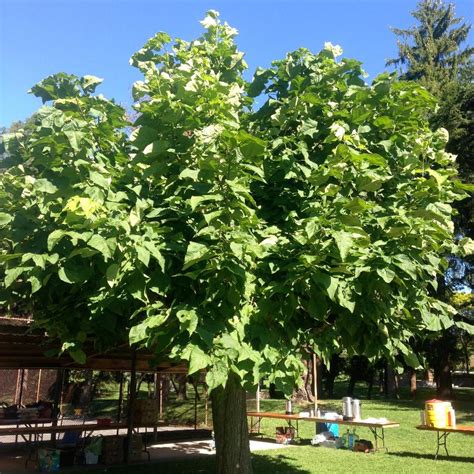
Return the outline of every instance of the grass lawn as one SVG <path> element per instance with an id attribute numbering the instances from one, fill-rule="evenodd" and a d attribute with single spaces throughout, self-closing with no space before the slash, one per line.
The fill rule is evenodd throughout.
<path id="1" fill-rule="evenodd" d="M 368 454 L 311 446 L 308 441 L 313 437 L 314 425 L 307 422 L 300 422 L 300 434 L 302 441 L 297 446 L 286 449 L 253 453 L 254 474 L 276 474 L 291 473 L 302 474 L 325 473 L 445 473 L 474 473 L 474 436 L 455 434 L 449 435 L 448 442 L 449 458 L 442 456 L 435 462 L 433 458 L 436 448 L 436 433 L 419 431 L 414 428 L 419 422 L 419 411 L 424 407 L 424 401 L 434 397 L 433 390 L 421 389 L 418 395 L 418 400 L 388 400 L 382 399 L 366 400 L 362 399 L 362 417 L 384 417 L 400 423 L 400 428 L 392 428 L 385 431 L 386 445 L 390 451 Z M 122 466 L 103 468 L 97 472 L 118 473 L 126 472 L 131 473 L 211 473 L 215 470 L 213 456 L 189 461 L 172 462 L 126 467 Z M 456 410 L 458 424 L 467 424 L 474 425 L 474 389 L 456 389 L 456 400 L 453 404 Z M 274 438 L 275 427 L 284 425 L 281 420 L 263 419 L 261 429 L 266 438 Z M 284 400 L 261 400 L 261 411 L 284 411 Z M 332 400 L 321 400 L 320 408 L 341 411 L 341 398 Z M 373 440 L 370 430 L 358 427 L 357 433 L 361 438 Z M 344 384 L 339 384 L 336 395 L 342 397 L 345 389 Z M 303 404 L 295 406 L 295 412 L 300 411 L 307 407 Z M 358 387 L 358 395 L 365 393 L 364 388 Z M 254 409 L 253 401 L 249 401 L 248 410 Z M 181 411 L 173 406 L 172 411 Z"/>

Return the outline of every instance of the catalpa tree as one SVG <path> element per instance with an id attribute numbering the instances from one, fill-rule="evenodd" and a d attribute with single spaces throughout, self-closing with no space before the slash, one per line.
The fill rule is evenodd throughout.
<path id="1" fill-rule="evenodd" d="M 303 370 L 302 355 L 311 349 L 327 360 L 343 347 L 350 354 L 394 358 L 401 354 L 412 367 L 420 364 L 407 345 L 413 336 L 454 324 L 451 308 L 433 298 L 437 276 L 445 266 L 442 255 L 453 250 L 451 201 L 465 197 L 453 166 L 454 157 L 445 152 L 446 132 L 429 130 L 425 114 L 435 105 L 430 95 L 417 85 L 398 82 L 391 75 L 383 75 L 367 86 L 359 61 L 337 59 L 340 49 L 329 44 L 318 55 L 300 49 L 265 70 L 259 69 L 250 84 L 242 78 L 246 65 L 234 42 L 236 30 L 219 21 L 217 12 L 210 11 L 202 23 L 206 30 L 201 38 L 188 43 L 159 32 L 130 61 L 145 77 L 132 87 L 138 118 L 130 130 L 123 109 L 93 92 L 100 80 L 90 75 L 83 78 L 61 74 L 49 77 L 31 90 L 49 104 L 38 111 L 33 129 L 5 136 L 0 200 L 1 268 L 4 277 L 0 297 L 4 306 L 23 304 L 33 311 L 36 323 L 63 342 L 61 349 L 84 362 L 83 341 L 94 340 L 101 350 L 128 340 L 133 346 L 149 348 L 160 357 L 188 363 L 189 375 L 204 370 L 212 399 L 218 473 L 251 472 L 245 405 L 245 389 L 253 388 L 264 375 L 289 395 Z"/>

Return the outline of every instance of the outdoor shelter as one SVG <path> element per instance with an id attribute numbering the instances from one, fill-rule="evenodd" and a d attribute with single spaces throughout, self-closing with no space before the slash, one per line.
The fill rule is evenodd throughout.
<path id="1" fill-rule="evenodd" d="M 161 418 L 163 407 L 163 399 L 161 379 L 162 374 L 187 374 L 187 366 L 164 360 L 157 363 L 154 354 L 150 351 L 133 349 L 128 344 L 124 344 L 109 351 L 100 353 L 94 349 L 92 343 L 85 343 L 86 360 L 84 364 L 80 364 L 72 359 L 67 353 L 56 356 L 47 355 L 49 350 L 60 348 L 59 341 L 51 340 L 44 331 L 34 327 L 32 318 L 20 318 L 0 317 L 0 371 L 6 369 L 16 369 L 18 372 L 15 397 L 15 402 L 22 404 L 23 379 L 26 370 L 31 369 L 52 369 L 57 372 L 56 387 L 53 404 L 53 413 L 57 415 L 61 401 L 62 388 L 64 377 L 64 371 L 68 369 L 78 369 L 108 371 L 121 373 L 118 406 L 118 416 L 116 422 L 118 423 L 123 404 L 123 396 L 124 372 L 130 372 L 130 378 L 126 411 L 127 445 L 130 446 L 134 427 L 133 413 L 137 394 L 137 373 L 144 372 L 154 374 L 155 394 L 159 401 L 160 413 Z M 195 420 L 194 427 L 197 428 L 197 400 L 195 400 L 195 408 L 194 412 Z M 38 382 L 37 394 L 40 393 L 41 371 Z M 156 436 L 156 425 L 154 431 Z"/>

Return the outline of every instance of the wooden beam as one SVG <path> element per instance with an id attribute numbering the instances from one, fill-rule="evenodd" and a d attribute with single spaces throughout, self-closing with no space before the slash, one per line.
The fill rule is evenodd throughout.
<path id="1" fill-rule="evenodd" d="M 134 407 L 136 396 L 136 376 L 137 372 L 136 363 L 136 354 L 134 351 L 132 354 L 131 367 L 131 374 L 129 396 L 127 408 L 127 437 L 125 455 L 125 463 L 128 464 L 131 459 L 132 446 L 133 424 L 133 415 Z"/>

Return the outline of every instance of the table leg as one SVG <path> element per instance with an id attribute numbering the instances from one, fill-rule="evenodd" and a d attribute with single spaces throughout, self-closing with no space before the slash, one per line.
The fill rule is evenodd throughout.
<path id="1" fill-rule="evenodd" d="M 254 417 L 251 417 L 250 422 L 250 433 L 254 433 L 255 431 L 253 430 L 257 429 L 256 434 L 260 434 L 261 417 L 256 417 L 256 421 L 254 423 Z"/>
<path id="2" fill-rule="evenodd" d="M 375 451 L 379 451 L 379 441 L 381 442 L 381 446 L 380 449 L 385 449 L 386 453 L 387 452 L 389 451 L 385 445 L 385 433 L 383 427 L 380 427 L 380 432 L 379 432 L 377 427 L 375 426 L 373 427 L 369 427 L 369 428 L 372 433 L 374 437 L 375 447 Z"/>
<path id="3" fill-rule="evenodd" d="M 286 420 L 289 428 L 294 428 L 295 430 L 295 439 L 298 438 L 299 438 L 299 420 L 296 420 L 295 426 L 294 424 L 293 426 L 292 420 Z"/>
<path id="4" fill-rule="evenodd" d="M 437 431 L 437 447 L 435 456 L 435 460 L 437 460 L 439 453 L 439 451 L 440 447 L 444 447 L 447 456 L 449 457 L 449 454 L 447 448 L 447 438 L 450 433 L 448 432 L 443 432 Z"/>

